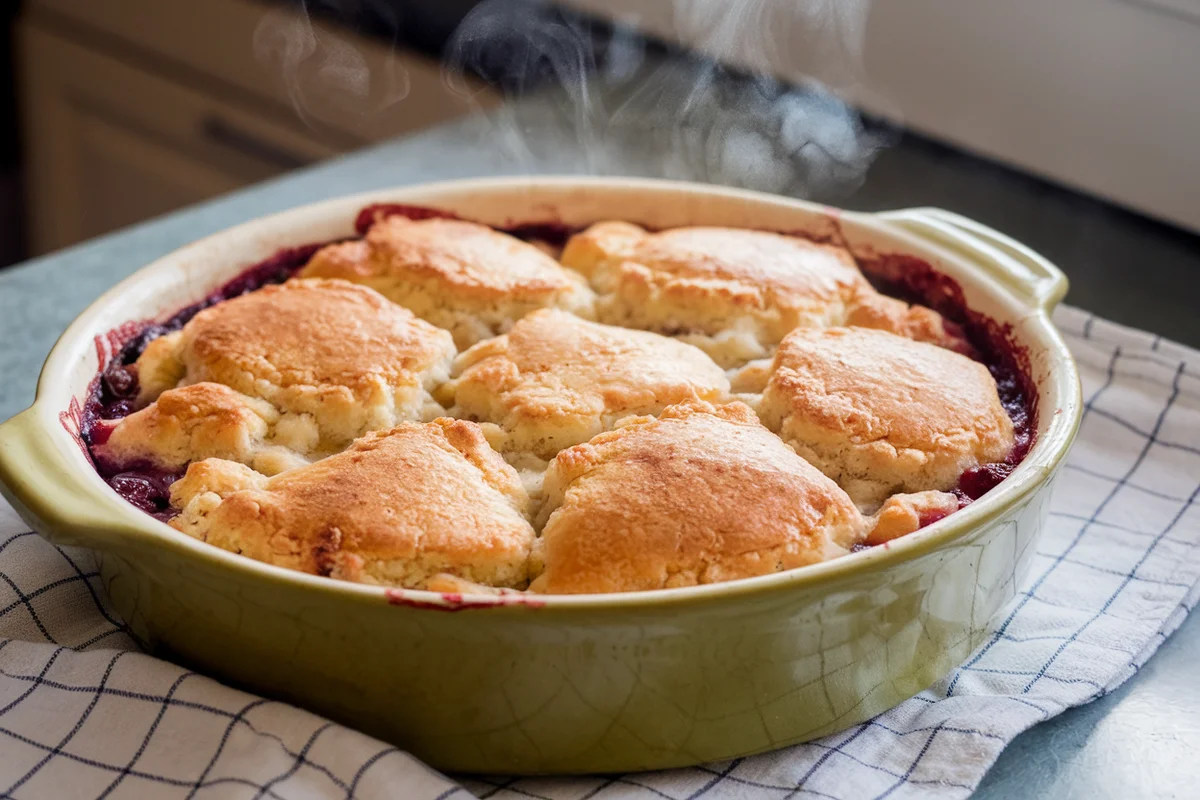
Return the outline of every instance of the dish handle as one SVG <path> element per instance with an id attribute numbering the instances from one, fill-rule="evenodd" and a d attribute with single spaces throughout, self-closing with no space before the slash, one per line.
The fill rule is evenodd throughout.
<path id="1" fill-rule="evenodd" d="M 129 521 L 114 511 L 96 489 L 87 485 L 85 478 L 94 473 L 83 474 L 78 464 L 73 464 L 57 446 L 36 405 L 0 425 L 0 493 L 31 528 L 56 545 L 88 547 L 94 549 L 111 549 L 117 542 L 138 534 Z"/>
<path id="2" fill-rule="evenodd" d="M 1069 282 L 1063 272 L 1046 258 L 1017 241 L 973 220 L 943 209 L 925 207 L 878 213 L 877 217 L 927 240 L 933 241 L 964 255 L 971 257 L 1011 291 L 1047 312 L 1051 312 L 1067 293 Z"/>

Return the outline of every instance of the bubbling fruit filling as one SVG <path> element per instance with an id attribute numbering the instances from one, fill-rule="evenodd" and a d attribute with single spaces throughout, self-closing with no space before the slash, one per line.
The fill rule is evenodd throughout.
<path id="1" fill-rule="evenodd" d="M 167 319 L 130 323 L 107 335 L 113 354 L 92 383 L 79 431 L 98 472 L 130 505 L 203 539 L 265 561 L 275 557 L 249 539 L 217 542 L 216 514 L 230 530 L 258 530 L 237 515 L 238 504 L 267 508 L 279 497 L 307 499 L 326 473 L 338 476 L 348 506 L 368 509 L 377 491 L 403 516 L 404 498 L 358 477 L 358 462 L 407 469 L 403 447 L 416 446 L 504 521 L 516 545 L 499 566 L 476 554 L 412 551 L 374 534 L 373 522 L 347 518 L 340 502 L 297 516 L 313 529 L 293 545 L 297 569 L 358 581 L 413 588 L 460 585 L 472 590 L 620 591 L 729 580 L 867 549 L 929 525 L 987 494 L 1011 474 L 1035 442 L 1037 397 L 1026 352 L 1010 328 L 970 309 L 957 282 L 908 254 L 851 258 L 845 249 L 795 236 L 721 229 L 674 229 L 671 239 L 625 223 L 605 223 L 586 230 L 548 222 L 487 229 L 438 209 L 376 204 L 358 214 L 355 239 L 283 249 Z M 709 540 L 687 564 L 646 550 L 644 562 L 666 572 L 579 577 L 576 548 L 593 546 L 574 532 L 617 513 L 604 498 L 622 494 L 625 472 L 691 493 L 707 482 L 750 481 L 727 495 L 762 494 L 753 487 L 797 485 L 796 494 L 839 509 L 836 524 L 826 521 L 813 551 L 810 510 L 779 508 L 772 538 Z M 354 340 L 358 324 L 311 327 L 298 340 L 247 355 L 262 372 L 244 386 L 228 376 L 245 370 L 230 353 L 246 346 L 236 327 L 214 327 L 213 307 L 282 283 L 399 305 L 393 360 L 361 361 L 378 332 Z M 746 445 L 741 467 L 694 448 L 689 430 L 709 430 Z M 423 239 L 407 227 L 378 228 L 392 218 L 448 222 L 446 241 Z M 812 262 L 825 271 L 809 281 L 757 265 L 775 252 L 800 273 Z M 911 414 L 862 377 L 882 373 L 909 394 Z M 283 333 L 302 329 L 268 306 L 257 315 Z M 754 461 L 779 438 L 801 458 L 770 450 L 781 468 Z M 683 519 L 679 541 L 711 535 Z M 301 363 L 281 362 L 274 348 L 300 352 Z M 604 485 L 612 486 L 589 501 L 583 486 Z M 858 347 L 859 361 L 839 355 L 840 346 Z M 960 406 L 969 423 L 938 412 Z M 410 328 L 426 338 L 408 352 Z M 672 524 L 689 510 L 662 514 Z M 785 502 L 762 496 L 760 507 Z M 628 527 L 617 514 L 612 531 Z M 402 475 L 375 477 L 403 484 Z"/>

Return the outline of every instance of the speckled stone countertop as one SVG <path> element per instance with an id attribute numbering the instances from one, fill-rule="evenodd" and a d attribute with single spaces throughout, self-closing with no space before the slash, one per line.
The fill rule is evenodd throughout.
<path id="1" fill-rule="evenodd" d="M 539 126 L 537 115 L 503 124 L 476 118 L 331 161 L 0 272 L 0 420 L 13 415 L 31 403 L 40 366 L 57 337 L 81 310 L 111 285 L 161 255 L 202 236 L 267 213 L 342 194 L 441 179 L 499 174 L 606 172 L 659 175 L 662 154 L 625 146 L 606 153 L 601 165 L 558 125 Z M 1200 263 L 1194 239 L 1084 198 L 1078 198 L 917 140 L 885 153 L 858 192 L 840 201 L 851 207 L 870 209 L 890 205 L 942 205 L 993 224 L 1057 258 L 1076 284 L 1069 301 L 1101 314 L 1197 344 L 1196 317 L 1185 307 L 1187 291 L 1165 291 Z M 1192 618 L 1168 641 L 1139 674 L 1110 696 L 1064 714 L 1023 734 L 1006 750 L 977 793 L 983 798 L 1150 798 L 1194 796 L 1200 780 L 1200 685 L 1193 676 L 1200 659 L 1200 621 Z M 1105 273 L 1089 281 L 1093 261 L 1081 242 L 1080 229 L 1094 230 L 1098 248 L 1150 253 L 1137 281 L 1125 284 Z M 501 147 L 496 134 L 519 129 L 528 137 L 519 148 Z M 708 171 L 696 177 L 719 179 Z"/>

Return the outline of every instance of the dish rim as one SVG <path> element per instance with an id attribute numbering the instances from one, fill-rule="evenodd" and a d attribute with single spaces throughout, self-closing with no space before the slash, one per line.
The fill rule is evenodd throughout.
<path id="1" fill-rule="evenodd" d="M 1026 316 L 1012 323 L 1034 327 L 1019 336 L 1023 344 L 1047 344 L 1049 351 L 1047 382 L 1054 382 L 1059 408 L 1047 412 L 1041 392 L 1038 411 L 1054 415 L 1014 472 L 980 499 L 928 527 L 891 542 L 820 563 L 771 574 L 697 586 L 602 594 L 555 595 L 447 593 L 352 583 L 304 573 L 241 556 L 193 538 L 129 505 L 93 472 L 82 479 L 75 468 L 69 485 L 57 484 L 54 498 L 16 471 L 18 458 L 5 459 L 0 447 L 0 489 L 48 527 L 79 536 L 77 543 L 100 551 L 143 547 L 162 548 L 212 569 L 363 602 L 436 609 L 498 608 L 641 610 L 728 601 L 749 596 L 817 588 L 851 576 L 881 571 L 943 548 L 983 528 L 1040 489 L 1066 456 L 1081 421 L 1082 401 L 1077 368 L 1048 314 L 1065 289 L 1065 278 L 1049 264 L 1053 285 L 1047 295 L 1022 300 L 995 275 L 985 275 L 961 256 L 890 222 L 912 212 L 852 212 L 792 198 L 699 183 L 633 178 L 562 176 L 515 176 L 415 184 L 340 196 L 251 219 L 180 247 L 139 268 L 88 305 L 60 336 L 43 364 L 33 405 L 0 426 L 0 432 L 52 438 L 43 446 L 79 448 L 59 419 L 63 409 L 50 407 L 59 389 L 50 384 L 68 369 L 67 359 L 80 340 L 96 337 L 93 321 L 112 303 L 155 273 L 167 270 L 190 250 L 285 219 L 384 202 L 404 202 L 403 194 L 466 191 L 475 188 L 527 191 L 538 187 L 678 190 L 689 194 L 738 198 L 788 207 L 802 214 L 853 220 L 873 228 L 886 226 L 888 236 L 910 240 L 912 255 L 935 251 L 941 260 L 957 260 L 989 286 L 988 292 L 1004 292 L 1029 309 Z M 87 514 L 73 514 L 72 503 L 87 504 Z"/>

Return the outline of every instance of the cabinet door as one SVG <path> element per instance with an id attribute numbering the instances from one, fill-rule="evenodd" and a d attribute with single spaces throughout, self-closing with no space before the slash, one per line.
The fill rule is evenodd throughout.
<path id="1" fill-rule="evenodd" d="M 107 47 L 141 53 L 214 82 L 295 118 L 294 108 L 301 107 L 307 122 L 367 142 L 379 142 L 499 105 L 504 97 L 471 77 L 457 74 L 450 89 L 438 60 L 314 19 L 309 26 L 305 8 L 321 5 L 313 2 L 246 0 L 25 0 L 28 17 L 69 23 L 73 31 L 87 32 Z M 352 56 L 355 69 L 366 68 L 370 86 L 365 97 L 351 97 L 339 89 L 346 82 L 318 80 L 301 63 L 285 68 L 282 55 L 269 53 L 280 38 L 298 42 L 314 35 L 317 51 L 303 63 L 310 66 L 329 57 L 341 65 L 343 57 Z M 409 23 L 404 0 L 373 0 L 374 8 L 397 15 L 402 25 Z M 425 0 L 431 7 L 441 3 L 465 10 L 471 0 Z M 362 1 L 325 3 L 332 8 L 366 6 Z M 252 43 L 262 34 L 268 44 L 261 49 Z"/>
<path id="2" fill-rule="evenodd" d="M 288 125 L 101 54 L 28 22 L 21 28 L 22 89 L 28 174 L 29 244 L 35 254 L 56 249 L 241 187 L 324 158 L 358 143 L 348 140 L 343 149 L 314 139 Z"/>
<path id="3" fill-rule="evenodd" d="M 72 241 L 88 239 L 239 188 L 245 182 L 242 178 L 180 153 L 130 128 L 124 128 L 84 109 L 67 105 L 62 111 L 67 118 L 72 154 L 76 169 L 74 197 L 48 210 L 48 214 L 67 212 L 68 229 L 64 230 Z M 49 242 L 49 250 L 60 243 Z"/>

